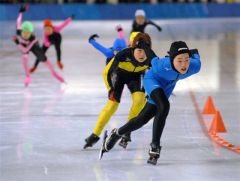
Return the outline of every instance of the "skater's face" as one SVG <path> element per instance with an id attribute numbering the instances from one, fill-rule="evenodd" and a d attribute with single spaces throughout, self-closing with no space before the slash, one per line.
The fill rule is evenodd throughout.
<path id="1" fill-rule="evenodd" d="M 144 62 L 147 58 L 145 51 L 142 49 L 137 48 L 135 49 L 134 50 L 134 55 L 135 59 L 139 62 Z"/>
<path id="2" fill-rule="evenodd" d="M 22 31 L 21 34 L 22 38 L 26 40 L 27 40 L 31 37 L 31 33 L 30 32 Z"/>
<path id="3" fill-rule="evenodd" d="M 184 74 L 188 71 L 189 65 L 190 61 L 189 63 L 189 58 L 190 58 L 188 53 L 182 53 L 184 54 L 180 54 L 175 57 L 173 61 L 173 64 L 176 70 L 182 74 Z"/>
<path id="4" fill-rule="evenodd" d="M 145 17 L 143 16 L 137 16 L 136 19 L 136 23 L 140 25 L 143 25 L 145 21 Z"/>
<path id="5" fill-rule="evenodd" d="M 48 26 L 44 27 L 44 30 L 47 35 L 51 35 L 53 32 L 53 28 L 51 26 Z"/>

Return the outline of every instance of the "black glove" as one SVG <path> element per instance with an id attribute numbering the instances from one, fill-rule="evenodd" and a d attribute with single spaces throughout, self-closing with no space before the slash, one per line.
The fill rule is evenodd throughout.
<path id="1" fill-rule="evenodd" d="M 89 37 L 89 43 L 91 40 L 95 40 L 95 38 L 99 38 L 100 37 L 96 34 L 94 34 Z"/>
<path id="2" fill-rule="evenodd" d="M 19 43 L 19 41 L 17 37 L 15 36 L 13 36 L 12 39 L 12 41 L 18 45 Z"/>
<path id="3" fill-rule="evenodd" d="M 28 9 L 28 4 L 23 4 L 25 5 L 21 5 L 19 12 L 22 13 L 27 11 Z"/>
<path id="4" fill-rule="evenodd" d="M 159 26 L 157 27 L 158 31 L 162 31 L 162 28 Z"/>
<path id="5" fill-rule="evenodd" d="M 191 49 L 190 51 L 190 55 L 192 58 L 194 54 L 198 54 L 199 55 L 198 49 Z"/>
<path id="6" fill-rule="evenodd" d="M 117 32 L 123 31 L 122 27 L 120 26 L 122 25 L 117 25 L 116 28 Z"/>
<path id="7" fill-rule="evenodd" d="M 75 19 L 75 15 L 73 13 L 71 16 L 72 21 L 73 20 Z"/>

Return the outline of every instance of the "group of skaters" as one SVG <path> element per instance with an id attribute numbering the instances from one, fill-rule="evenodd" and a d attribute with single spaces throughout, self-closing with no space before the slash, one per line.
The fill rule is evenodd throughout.
<path id="1" fill-rule="evenodd" d="M 131 132 L 137 130 L 147 123 L 153 118 L 152 141 L 150 145 L 148 163 L 155 165 L 160 156 L 161 146 L 161 138 L 170 107 L 169 98 L 172 93 L 177 82 L 199 72 L 201 65 L 200 57 L 197 49 L 189 49 L 187 45 L 184 41 L 176 41 L 171 44 L 168 55 L 162 58 L 158 57 L 152 49 L 152 39 L 144 30 L 147 25 L 154 25 L 159 31 L 163 31 L 161 27 L 153 22 L 146 19 L 145 11 L 140 9 L 135 12 L 135 18 L 132 25 L 132 29 L 130 37 L 126 38 L 123 29 L 120 25 L 116 27 L 119 37 L 115 39 L 111 48 L 106 47 L 97 41 L 100 35 L 94 34 L 89 37 L 89 43 L 95 48 L 103 54 L 106 59 L 106 65 L 103 72 L 103 76 L 106 87 L 108 91 L 108 99 L 105 106 L 99 115 L 95 126 L 91 134 L 85 140 L 84 150 L 91 147 L 100 140 L 100 136 L 105 126 L 116 111 L 119 105 L 125 84 L 131 93 L 132 101 L 132 105 L 129 112 L 126 124 L 119 128 L 115 128 L 108 134 L 106 130 L 103 137 L 103 143 L 100 152 L 100 158 L 114 147 L 117 142 L 125 149 L 131 140 Z M 66 26 L 74 19 L 73 15 L 58 26 L 53 25 L 52 21 L 48 19 L 44 21 L 44 27 L 43 46 L 39 45 L 38 41 L 34 35 L 34 29 L 32 23 L 28 21 L 21 22 L 23 13 L 27 11 L 28 5 L 23 5 L 20 9 L 17 21 L 17 36 L 12 37 L 14 41 L 18 46 L 22 53 L 22 61 L 26 76 L 24 83 L 26 86 L 31 82 L 30 74 L 36 71 L 38 65 L 41 61 L 45 64 L 55 78 L 61 82 L 65 82 L 64 78 L 55 71 L 53 66 L 46 56 L 46 52 L 51 45 L 55 46 L 57 57 L 57 64 L 60 69 L 64 68 L 61 58 L 61 30 Z M 28 67 L 29 51 L 35 55 L 36 59 L 35 63 L 32 68 Z"/>
<path id="2" fill-rule="evenodd" d="M 44 27 L 43 44 L 41 47 L 37 38 L 34 34 L 34 27 L 31 21 L 26 21 L 22 22 L 23 15 L 28 9 L 28 5 L 21 5 L 19 12 L 16 22 L 16 35 L 11 38 L 16 44 L 21 52 L 22 56 L 22 62 L 25 74 L 25 78 L 24 82 L 25 86 L 29 85 L 31 81 L 31 75 L 37 68 L 40 62 L 45 64 L 50 71 L 54 78 L 55 78 L 62 83 L 66 82 L 65 81 L 62 75 L 58 74 L 55 70 L 54 67 L 46 55 L 46 52 L 52 44 L 55 47 L 57 56 L 57 64 L 60 69 L 63 69 L 64 65 L 61 61 L 61 45 L 62 37 L 61 33 L 62 29 L 68 25 L 72 21 L 74 17 L 73 15 L 67 19 L 61 24 L 57 26 L 53 25 L 52 21 L 49 19 L 44 20 Z M 36 59 L 33 67 L 29 68 L 29 53 L 32 52 Z"/>

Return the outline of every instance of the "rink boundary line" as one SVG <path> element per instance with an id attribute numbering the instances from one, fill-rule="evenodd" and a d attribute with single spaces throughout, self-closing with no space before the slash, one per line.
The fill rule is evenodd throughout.
<path id="1" fill-rule="evenodd" d="M 219 145 L 220 146 L 225 148 L 229 150 L 234 152 L 235 153 L 240 154 L 240 146 L 236 146 L 215 133 L 211 133 L 207 130 L 207 126 L 206 125 L 203 117 L 200 110 L 199 105 L 197 101 L 196 97 L 193 91 L 191 90 L 190 89 L 189 93 L 196 112 L 198 118 L 198 122 L 199 122 L 203 132 L 211 141 Z"/>

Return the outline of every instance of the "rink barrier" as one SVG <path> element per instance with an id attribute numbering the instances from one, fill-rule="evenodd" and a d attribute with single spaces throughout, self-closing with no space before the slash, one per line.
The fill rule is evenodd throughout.
<path id="1" fill-rule="evenodd" d="M 213 101 L 211 97 L 209 95 L 206 101 L 202 112 L 201 112 L 195 96 L 193 92 L 191 91 L 190 90 L 190 95 L 193 103 L 196 110 L 199 122 L 205 135 L 209 138 L 215 143 L 220 146 L 225 148 L 238 154 L 240 154 L 240 146 L 237 146 L 231 143 L 218 134 L 220 133 L 226 133 L 226 129 L 220 113 L 215 106 Z M 203 115 L 208 115 L 213 116 L 213 119 L 211 125 L 209 130 L 207 124 L 207 122 L 204 118 Z M 208 111 L 213 111 L 206 108 L 210 108 L 210 109 L 214 108 L 215 112 L 213 113 L 208 113 Z"/>
<path id="2" fill-rule="evenodd" d="M 61 20 L 74 14 L 77 20 L 117 20 L 119 19 L 124 20 L 133 19 L 136 9 L 145 9 L 148 18 L 153 19 L 165 19 L 188 18 L 195 18 L 218 17 L 240 17 L 240 3 L 226 4 L 224 3 L 220 4 L 210 3 L 212 4 L 202 3 L 191 3 L 187 4 L 181 3 L 177 4 L 163 3 L 160 4 L 123 4 L 113 5 L 107 4 L 99 5 L 93 4 L 89 5 L 83 4 L 67 4 L 63 5 L 51 4 L 30 4 L 30 7 L 27 13 L 24 15 L 26 19 L 35 20 L 40 20 L 48 18 L 55 20 Z M 20 6 L 20 4 L 0 4 L 0 20 L 8 21 L 9 20 L 15 20 Z"/>

